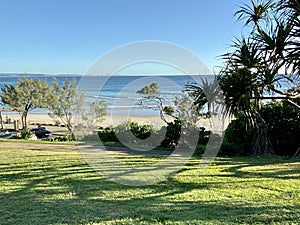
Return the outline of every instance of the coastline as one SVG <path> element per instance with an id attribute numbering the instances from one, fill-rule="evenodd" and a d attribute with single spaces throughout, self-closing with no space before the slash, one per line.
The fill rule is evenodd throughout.
<path id="1" fill-rule="evenodd" d="M 142 125 L 147 124 L 153 125 L 154 128 L 158 129 L 165 125 L 166 125 L 161 119 L 159 115 L 135 115 L 113 114 L 107 114 L 103 119 L 103 121 L 98 123 L 97 126 L 104 128 L 113 126 L 114 127 L 127 121 L 137 122 Z M 30 127 L 35 126 L 39 124 L 47 126 L 54 126 L 58 124 L 63 124 L 62 122 L 58 123 L 59 119 L 50 117 L 48 114 L 36 113 L 29 113 L 27 119 Z M 21 116 L 17 113 L 2 113 L 2 117 L 4 122 L 4 129 L 6 129 L 13 126 L 13 122 L 16 120 L 19 120 L 21 125 Z M 201 119 L 198 125 L 204 127 L 208 130 L 210 127 L 210 119 Z M 11 124 L 5 124 L 6 116 L 11 119 Z M 170 116 L 166 116 L 167 121 L 170 122 L 175 119 Z"/>

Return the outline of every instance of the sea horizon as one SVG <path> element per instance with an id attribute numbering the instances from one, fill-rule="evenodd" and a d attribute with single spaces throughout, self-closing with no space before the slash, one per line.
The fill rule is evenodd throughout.
<path id="1" fill-rule="evenodd" d="M 107 114 L 117 114 L 126 115 L 130 113 L 132 115 L 147 115 L 152 116 L 159 115 L 159 111 L 144 106 L 140 104 L 144 98 L 136 92 L 145 86 L 150 84 L 153 82 L 157 82 L 159 86 L 160 95 L 164 100 L 167 105 L 171 105 L 176 96 L 181 96 L 185 85 L 190 82 L 196 82 L 193 77 L 197 77 L 202 75 L 196 75 L 192 76 L 188 75 L 154 75 L 150 76 L 142 75 L 115 75 L 111 76 L 103 75 L 90 75 L 68 74 L 58 74 L 54 75 L 44 74 L 34 74 L 28 73 L 24 74 L 18 73 L 0 73 L 0 89 L 6 84 L 10 84 L 14 85 L 20 78 L 25 77 L 43 80 L 50 84 L 52 83 L 52 78 L 56 78 L 59 85 L 60 85 L 67 80 L 75 79 L 79 90 L 84 93 L 86 102 L 93 102 L 99 99 L 105 98 L 107 105 Z M 48 114 L 49 110 L 38 108 L 29 113 L 35 113 Z M 209 75 L 204 76 L 208 77 Z"/>

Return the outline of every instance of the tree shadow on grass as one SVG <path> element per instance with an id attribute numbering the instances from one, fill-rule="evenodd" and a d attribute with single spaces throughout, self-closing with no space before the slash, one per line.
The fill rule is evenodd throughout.
<path id="1" fill-rule="evenodd" d="M 67 160 L 63 163 L 60 159 L 46 161 L 37 160 L 36 164 L 28 166 L 28 162 L 20 162 L 16 164 L 2 164 L 0 180 L 3 186 L 0 192 L 0 216 L 1 224 L 87 224 L 95 223 L 128 224 L 162 224 L 166 223 L 215 224 L 269 224 L 273 223 L 284 224 L 295 223 L 300 220 L 300 205 L 270 205 L 264 204 L 252 205 L 234 200 L 219 200 L 215 198 L 204 200 L 185 198 L 192 191 L 207 191 L 221 185 L 223 181 L 217 182 L 188 183 L 171 178 L 164 182 L 154 185 L 142 187 L 135 187 L 118 184 L 101 177 L 96 173 L 85 163 L 77 159 Z M 240 164 L 226 169 L 232 172 L 229 176 L 241 177 L 246 176 L 240 170 L 248 166 L 263 165 L 263 160 L 252 164 L 250 159 L 235 162 Z M 269 175 L 281 177 L 282 172 L 278 171 Z M 219 160 L 217 164 L 229 163 L 231 161 Z"/>
<path id="2" fill-rule="evenodd" d="M 300 163 L 299 159 L 286 158 L 280 157 L 246 157 L 242 158 L 223 158 L 218 160 L 217 165 L 233 165 L 223 170 L 223 171 L 230 172 L 230 174 L 222 175 L 217 176 L 228 176 L 245 178 L 250 177 L 258 177 L 282 179 L 300 179 Z"/>

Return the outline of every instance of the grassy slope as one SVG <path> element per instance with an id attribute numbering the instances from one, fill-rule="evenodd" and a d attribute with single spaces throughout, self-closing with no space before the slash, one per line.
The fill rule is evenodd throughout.
<path id="1" fill-rule="evenodd" d="M 300 161 L 281 158 L 219 158 L 207 169 L 203 172 L 199 171 L 199 160 L 194 159 L 180 172 L 166 181 L 155 185 L 143 187 L 133 187 L 116 184 L 102 177 L 93 171 L 85 162 L 78 151 L 65 149 L 45 150 L 42 144 L 40 149 L 17 148 L 5 148 L 0 144 L 0 224 L 298 224 L 300 220 Z M 137 157 L 129 156 L 126 160 L 134 163 Z M 140 156 L 137 161 L 141 161 Z"/>

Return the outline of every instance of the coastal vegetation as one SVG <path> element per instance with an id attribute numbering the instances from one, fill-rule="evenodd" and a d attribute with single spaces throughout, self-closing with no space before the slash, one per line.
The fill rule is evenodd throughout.
<path id="1" fill-rule="evenodd" d="M 135 92 L 143 97 L 142 105 L 158 110 L 167 132 L 163 141 L 157 145 L 172 149 L 177 146 L 183 126 L 196 127 L 196 122 L 199 117 L 204 116 L 208 118 L 217 110 L 215 103 L 221 100 L 225 101 L 225 108 L 223 112 L 235 118 L 226 131 L 224 141 L 220 153 L 224 155 L 268 155 L 275 154 L 292 156 L 299 152 L 300 143 L 297 138 L 300 126 L 299 55 L 299 8 L 296 1 L 257 1 L 251 0 L 251 5 L 242 5 L 236 13 L 237 19 L 245 21 L 245 33 L 242 37 L 235 40 L 230 51 L 221 56 L 225 64 L 214 81 L 203 80 L 200 84 L 188 83 L 179 98 L 177 96 L 171 104 L 166 104 L 164 97 L 160 95 L 159 84 L 154 82 Z M 46 108 L 50 110 L 50 115 L 58 119 L 67 129 L 67 137 L 59 140 L 75 140 L 73 119 L 75 114 L 80 114 L 84 104 L 84 96 L 76 88 L 76 80 L 70 80 L 58 85 L 57 80 L 53 78 L 52 85 L 37 79 L 22 78 L 14 85 L 4 85 L 1 94 L 1 101 L 10 107 L 18 110 L 21 116 L 24 138 L 31 134 L 27 128 L 27 113 L 34 108 Z M 99 137 L 107 140 L 109 136 L 111 141 L 120 142 L 118 134 L 126 132 L 132 132 L 136 138 L 147 139 L 151 134 L 158 135 L 162 132 L 148 125 L 141 125 L 132 120 L 118 126 L 102 130 L 98 132 Z M 106 112 L 106 102 L 104 98 L 91 103 L 85 114 L 96 113 L 95 121 L 84 121 L 88 123 L 101 123 Z M 197 126 L 199 144 L 206 144 L 209 130 Z M 202 113 L 205 107 L 207 112 Z M 167 116 L 173 119 L 168 121 Z"/>
<path id="2" fill-rule="evenodd" d="M 248 32 L 240 38 L 237 38 L 232 45 L 232 51 L 221 56 L 225 61 L 225 65 L 222 69 L 219 78 L 218 78 L 225 97 L 226 107 L 226 112 L 231 115 L 243 114 L 247 124 L 247 129 L 256 129 L 255 141 L 252 150 L 253 154 L 260 155 L 266 155 L 273 154 L 274 150 L 269 135 L 269 126 L 265 118 L 261 113 L 263 104 L 263 100 L 285 99 L 299 109 L 300 107 L 295 99 L 300 99 L 300 92 L 293 93 L 287 90 L 282 90 L 283 83 L 294 87 L 299 85 L 299 73 L 300 69 L 299 58 L 300 54 L 299 41 L 299 31 L 300 27 L 299 18 L 300 13 L 299 2 L 294 0 L 266 1 L 257 1 L 251 0 L 251 4 L 242 6 L 236 13 L 237 18 L 244 21 Z"/>
<path id="3" fill-rule="evenodd" d="M 48 103 L 52 98 L 50 85 L 48 83 L 38 79 L 29 79 L 25 77 L 19 80 L 15 85 L 10 85 L 4 84 L 4 86 L 1 90 L 1 101 L 5 104 L 15 109 L 20 113 L 22 124 L 23 129 L 27 129 L 27 124 L 28 126 L 27 120 L 28 112 L 33 109 L 38 108 L 46 108 Z"/>
<path id="4" fill-rule="evenodd" d="M 92 224 L 209 224 L 213 225 L 232 224 L 259 224 L 282 225 L 299 224 L 300 218 L 300 135 L 300 5 L 299 0 L 250 0 L 250 5 L 242 5 L 236 14 L 237 19 L 245 21 L 244 36 L 235 40 L 229 52 L 221 56 L 225 63 L 215 80 L 210 81 L 203 79 L 201 83 L 187 83 L 178 97 L 166 103 L 164 97 L 160 94 L 159 83 L 152 83 L 136 91 L 142 98 L 141 105 L 159 111 L 158 120 L 164 124 L 159 128 L 132 120 L 127 120 L 115 126 L 101 127 L 107 108 L 106 98 L 101 98 L 85 106 L 84 94 L 77 90 L 75 80 L 67 80 L 60 84 L 55 78 L 49 83 L 36 79 L 22 78 L 13 85 L 5 84 L 1 91 L 0 99 L 3 104 L 20 113 L 23 128 L 19 135 L 24 139 L 0 139 L 0 218 L 1 224 Z M 194 155 L 189 158 L 188 162 L 164 180 L 148 186 L 129 186 L 114 182 L 105 176 L 108 169 L 114 169 L 120 177 L 125 174 L 124 167 L 143 168 L 150 165 L 146 170 L 155 170 L 155 164 L 161 163 L 179 146 L 188 146 L 188 142 L 182 136 L 197 138 Z M 77 114 L 81 116 L 79 125 L 88 142 L 89 134 L 97 134 L 104 145 L 109 146 L 106 153 L 121 163 L 104 162 L 112 167 L 106 167 L 100 162 L 99 171 L 91 166 L 81 153 L 76 145 L 81 144 L 75 138 L 74 123 Z M 226 130 L 219 154 L 204 170 L 199 168 L 206 159 L 203 154 L 212 132 L 208 129 L 197 125 L 197 120 L 209 119 L 218 111 L 233 118 Z M 27 122 L 28 113 L 35 108 L 47 108 L 55 121 L 55 126 L 64 126 L 63 135 L 52 139 L 24 140 L 33 134 Z M 89 133 L 86 128 L 93 124 L 96 129 Z M 147 150 L 155 147 L 154 151 L 140 151 L 136 153 L 131 149 Z M 224 109 L 217 108 L 220 101 L 225 102 Z M 93 146 L 87 150 L 95 153 Z M 174 158 L 182 159 L 175 154 Z M 190 127 L 186 131 L 182 127 Z M 90 114 L 96 115 L 91 119 Z M 179 145 L 185 141 L 186 145 Z"/>
<path id="5" fill-rule="evenodd" d="M 229 52 L 221 56 L 224 62 L 224 65 L 216 79 L 222 90 L 226 102 L 225 113 L 236 118 L 233 125 L 230 126 L 225 141 L 230 139 L 232 144 L 227 146 L 232 148 L 247 149 L 246 152 L 257 155 L 269 155 L 280 152 L 285 155 L 290 151 L 296 152 L 300 145 L 298 140 L 293 148 L 294 149 L 282 150 L 288 146 L 281 145 L 280 151 L 278 143 L 286 143 L 283 136 L 275 135 L 275 133 L 290 134 L 292 140 L 296 140 L 299 133 L 299 112 L 300 108 L 299 103 L 300 96 L 299 87 L 299 68 L 300 46 L 299 37 L 300 25 L 299 18 L 300 12 L 299 1 L 294 0 L 266 1 L 259 1 L 251 0 L 250 4 L 242 5 L 235 15 L 237 19 L 245 21 L 245 31 L 242 37 L 236 39 L 233 43 Z M 206 91 L 208 86 L 214 87 L 203 82 L 202 85 L 196 84 L 188 85 L 187 88 L 191 93 L 195 100 L 195 104 L 201 107 L 209 102 L 206 96 L 214 96 L 213 93 L 218 93 L 218 91 Z M 292 121 L 293 132 L 287 132 L 288 126 L 282 126 L 283 123 L 290 124 L 286 121 Z M 291 87 L 285 91 L 283 87 Z M 249 145 L 252 147 L 249 152 Z M 233 136 L 228 137 L 229 134 Z"/>
<path id="6" fill-rule="evenodd" d="M 2 103 L 19 112 L 22 122 L 22 126 L 21 137 L 26 138 L 30 137 L 32 133 L 28 127 L 28 123 L 27 118 L 29 111 L 38 108 L 44 108 L 50 111 L 49 115 L 53 118 L 57 120 L 59 124 L 62 123 L 67 129 L 66 140 L 75 141 L 74 128 L 74 123 L 73 119 L 75 114 L 81 114 L 84 107 L 84 97 L 83 93 L 77 90 L 76 82 L 75 79 L 64 81 L 60 86 L 55 78 L 52 79 L 52 85 L 39 79 L 29 79 L 25 77 L 20 79 L 19 79 L 17 83 L 13 85 L 4 84 L 4 86 L 1 90 L 1 96 L 0 96 Z M 104 98 L 91 103 L 89 106 L 95 115 L 96 115 L 97 121 L 101 121 L 101 119 L 106 113 L 106 102 Z M 3 121 L 1 113 L 1 121 Z"/>
<path id="7" fill-rule="evenodd" d="M 52 80 L 53 86 L 51 94 L 51 101 L 48 102 L 47 107 L 50 111 L 50 115 L 55 118 L 59 118 L 62 123 L 65 124 L 68 131 L 68 140 L 75 140 L 73 120 L 73 116 L 80 111 L 84 103 L 84 97 L 83 93 L 79 92 L 77 89 L 76 82 L 74 79 L 70 81 L 65 81 L 60 87 L 55 78 Z"/>

